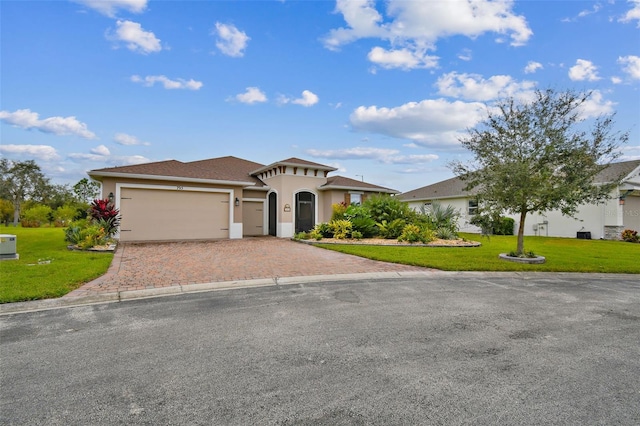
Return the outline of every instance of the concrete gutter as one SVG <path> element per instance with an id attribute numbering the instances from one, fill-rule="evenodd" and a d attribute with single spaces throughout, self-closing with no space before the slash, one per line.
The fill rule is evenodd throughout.
<path id="1" fill-rule="evenodd" d="M 117 302 L 132 300 L 162 297 L 183 294 L 274 286 L 283 286 L 309 283 L 389 279 L 423 278 L 427 280 L 436 279 L 440 277 L 457 277 L 461 279 L 479 279 L 492 277 L 515 278 L 525 281 L 543 276 L 549 279 L 560 279 L 570 281 L 586 278 L 612 279 L 621 278 L 630 278 L 637 279 L 639 275 L 631 274 L 568 273 L 532 272 L 523 272 L 439 271 L 428 270 L 424 271 L 363 273 L 286 277 L 278 277 L 248 280 L 188 284 L 140 290 L 133 290 L 104 293 L 96 293 L 91 295 L 74 297 L 64 296 L 60 298 L 0 304 L 0 316 L 22 313 Z"/>

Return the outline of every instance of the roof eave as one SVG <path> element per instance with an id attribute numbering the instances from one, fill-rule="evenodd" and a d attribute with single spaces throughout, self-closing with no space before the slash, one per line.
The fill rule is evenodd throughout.
<path id="1" fill-rule="evenodd" d="M 395 194 L 399 194 L 400 192 L 392 189 L 384 188 L 372 188 L 352 186 L 328 185 L 324 186 L 318 187 L 318 190 L 353 190 L 371 192 L 386 193 Z"/>
<path id="2" fill-rule="evenodd" d="M 256 182 L 242 181 L 219 180 L 213 179 L 196 178 L 173 176 L 154 175 L 129 173 L 107 172 L 102 172 L 96 173 L 94 170 L 87 173 L 91 178 L 96 179 L 97 177 L 118 178 L 126 178 L 146 180 L 160 180 L 178 182 L 201 183 L 220 185 L 238 186 L 251 187 L 256 186 Z"/>
<path id="3" fill-rule="evenodd" d="M 339 169 L 328 166 L 317 165 L 310 165 L 298 163 L 282 162 L 277 162 L 266 166 L 264 166 L 254 171 L 250 172 L 250 175 L 255 175 L 266 171 L 271 170 L 275 167 L 280 166 L 295 167 L 302 168 L 315 169 L 330 172 L 338 170 Z"/>

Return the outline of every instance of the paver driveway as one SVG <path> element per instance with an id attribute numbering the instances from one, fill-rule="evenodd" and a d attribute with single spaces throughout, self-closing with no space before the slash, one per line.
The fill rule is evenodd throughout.
<path id="1" fill-rule="evenodd" d="M 203 283 L 269 278 L 381 272 L 425 271 L 424 268 L 375 261 L 323 249 L 275 237 L 258 237 L 239 240 L 230 240 L 191 242 L 147 243 L 120 243 L 108 272 L 103 276 L 70 293 L 66 297 L 77 297 L 95 294 L 149 289 Z"/>

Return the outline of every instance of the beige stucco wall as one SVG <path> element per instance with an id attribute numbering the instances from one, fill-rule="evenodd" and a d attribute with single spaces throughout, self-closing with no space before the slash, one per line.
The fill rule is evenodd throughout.
<path id="1" fill-rule="evenodd" d="M 197 183 L 171 181 L 163 180 L 153 180 L 124 178 L 103 178 L 102 185 L 102 198 L 106 199 L 111 192 L 117 194 L 116 188 L 117 184 L 126 186 L 126 184 L 146 185 L 167 186 L 178 188 L 202 188 L 211 189 L 232 190 L 231 201 L 235 200 L 236 197 L 240 198 L 244 197 L 242 187 L 229 185 L 217 185 L 197 182 Z M 239 207 L 234 207 L 233 222 L 238 224 L 242 224 L 242 203 Z M 260 197 L 264 198 L 264 193 L 261 191 L 251 191 L 256 193 L 256 198 Z M 120 200 L 115 200 L 118 208 Z"/>
<path id="2" fill-rule="evenodd" d="M 299 192 L 306 191 L 315 194 L 316 198 L 315 209 L 316 207 L 315 218 L 317 224 L 320 220 L 319 206 L 323 203 L 320 191 L 316 189 L 327 181 L 324 175 L 318 176 L 309 175 L 305 176 L 300 174 L 294 175 L 290 166 L 290 170 L 285 174 L 280 174 L 264 179 L 265 183 L 271 187 L 277 194 L 278 236 L 287 238 L 294 235 L 296 207 L 295 204 L 295 195 Z"/>

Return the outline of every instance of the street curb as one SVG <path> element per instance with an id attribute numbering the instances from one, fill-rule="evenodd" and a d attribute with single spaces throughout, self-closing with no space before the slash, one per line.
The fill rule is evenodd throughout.
<path id="1" fill-rule="evenodd" d="M 485 279 L 494 277 L 509 278 L 515 278 L 525 281 L 543 276 L 549 279 L 561 279 L 574 280 L 582 278 L 614 279 L 618 278 L 638 279 L 638 274 L 620 274 L 549 272 L 503 272 L 427 270 L 423 271 L 404 271 L 305 276 L 291 277 L 281 277 L 202 283 L 196 283 L 140 290 L 132 290 L 72 297 L 64 296 L 60 298 L 0 304 L 0 316 L 23 313 L 118 302 L 204 292 L 219 291 L 274 286 L 284 286 L 309 283 L 364 280 L 416 278 L 435 279 L 442 277 L 456 277 L 462 279 Z"/>

